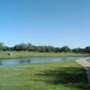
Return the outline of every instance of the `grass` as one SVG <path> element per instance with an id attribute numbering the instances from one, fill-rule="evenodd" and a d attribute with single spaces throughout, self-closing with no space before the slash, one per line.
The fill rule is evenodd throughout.
<path id="1" fill-rule="evenodd" d="M 64 88 L 62 90 L 65 90 L 66 87 L 68 90 L 90 90 L 90 86 L 89 88 L 86 72 L 83 67 L 82 67 L 78 64 L 77 64 L 75 60 L 71 60 L 69 61 L 53 62 L 44 63 L 32 64 L 27 64 L 11 66 L 0 66 L 0 90 L 55 90 L 55 88 L 59 90 L 61 90 L 60 88 Z"/>
<path id="2" fill-rule="evenodd" d="M 89 62 L 90 62 L 90 58 L 86 60 L 88 61 Z"/>
<path id="3" fill-rule="evenodd" d="M 69 53 L 64 54 L 66 53 L 43 53 L 33 52 L 29 52 L 25 51 L 27 52 L 15 51 L 0 51 L 0 56 L 1 60 L 3 58 L 15 58 L 28 57 L 32 56 L 37 57 L 37 56 L 41 57 L 45 56 L 43 57 L 47 56 L 46 57 L 52 56 L 50 57 L 55 56 L 57 56 L 55 57 L 60 56 L 87 56 L 89 54 L 83 54 Z M 10 52 L 14 55 L 12 57 L 7 54 Z"/>

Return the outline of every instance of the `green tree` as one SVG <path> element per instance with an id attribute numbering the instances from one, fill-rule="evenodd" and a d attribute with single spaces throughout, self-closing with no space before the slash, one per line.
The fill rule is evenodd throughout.
<path id="1" fill-rule="evenodd" d="M 61 52 L 61 48 L 57 47 L 56 47 L 54 51 L 57 53 L 57 52 Z"/>
<path id="2" fill-rule="evenodd" d="M 76 48 L 72 49 L 72 52 L 77 53 L 81 53 L 82 51 L 82 49 L 80 48 Z"/>
<path id="3" fill-rule="evenodd" d="M 71 51 L 71 49 L 67 46 L 63 46 L 61 49 L 61 51 L 66 53 Z"/>
<path id="4" fill-rule="evenodd" d="M 20 43 L 22 44 L 15 45 L 13 48 L 13 50 L 22 51 L 29 51 L 30 50 L 32 45 L 30 43 L 26 44 L 24 43 Z"/>
<path id="5" fill-rule="evenodd" d="M 5 46 L 4 47 L 4 43 L 0 42 L 0 50 L 4 50 Z"/>
<path id="6" fill-rule="evenodd" d="M 88 53 L 89 55 L 90 51 L 90 46 L 86 46 L 88 47 L 84 47 L 86 48 L 84 49 L 86 53 Z"/>

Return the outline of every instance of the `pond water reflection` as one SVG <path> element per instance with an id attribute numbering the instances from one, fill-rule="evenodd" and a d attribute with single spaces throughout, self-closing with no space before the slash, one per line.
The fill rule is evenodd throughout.
<path id="1" fill-rule="evenodd" d="M 0 61 L 0 65 L 14 65 L 21 64 L 32 63 L 36 63 L 47 62 L 51 62 L 54 61 L 52 62 L 56 61 L 69 60 L 73 59 L 77 59 L 86 57 L 88 56 L 75 56 L 69 57 L 71 56 L 67 57 L 66 56 L 64 57 L 29 57 L 25 58 L 13 59 L 1 59 Z"/>

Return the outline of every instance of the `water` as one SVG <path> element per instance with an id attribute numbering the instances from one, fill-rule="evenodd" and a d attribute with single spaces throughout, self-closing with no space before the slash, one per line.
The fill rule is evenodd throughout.
<path id="1" fill-rule="evenodd" d="M 14 65 L 21 64 L 32 63 L 36 63 L 49 62 L 59 61 L 66 60 L 77 59 L 87 57 L 85 56 L 73 56 L 71 57 L 30 57 L 26 58 L 14 59 L 1 59 L 0 61 L 0 65 Z"/>

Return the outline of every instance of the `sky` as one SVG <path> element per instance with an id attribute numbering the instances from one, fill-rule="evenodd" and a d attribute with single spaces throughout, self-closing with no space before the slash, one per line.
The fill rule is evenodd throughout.
<path id="1" fill-rule="evenodd" d="M 67 45 L 72 48 L 81 47 L 83 47 L 82 48 L 90 45 L 90 5 L 90 0 L 0 0 L 0 42 L 2 42 L 6 45 L 11 46 L 13 46 L 20 43 L 27 43 L 29 42 L 35 45 L 49 45 L 57 47 L 61 47 Z"/>

